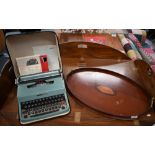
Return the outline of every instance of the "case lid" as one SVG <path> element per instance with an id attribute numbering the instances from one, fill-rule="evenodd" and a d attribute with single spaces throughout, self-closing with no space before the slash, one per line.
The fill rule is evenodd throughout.
<path id="1" fill-rule="evenodd" d="M 6 45 L 12 61 L 16 78 L 30 76 L 31 74 L 31 77 L 36 76 L 36 74 L 47 74 L 51 75 L 52 71 L 53 73 L 58 72 L 62 72 L 62 67 L 59 49 L 59 46 L 56 34 L 54 32 L 47 30 L 49 31 L 41 31 L 37 32 L 23 33 L 17 32 L 6 34 Z M 26 67 L 33 57 L 36 61 L 37 59 L 36 64 L 40 64 L 42 68 L 42 64 L 40 56 L 46 56 L 48 64 L 48 71 L 44 72 L 40 71 L 35 74 L 34 72 L 31 73 L 29 69 Z M 32 67 L 37 67 L 37 65 L 35 66 L 31 65 L 31 62 L 29 67 L 34 66 Z M 32 68 L 34 70 L 39 68 Z M 30 60 L 30 61 L 27 60 L 31 59 Z M 27 64 L 26 65 L 26 66 L 23 65 Z"/>

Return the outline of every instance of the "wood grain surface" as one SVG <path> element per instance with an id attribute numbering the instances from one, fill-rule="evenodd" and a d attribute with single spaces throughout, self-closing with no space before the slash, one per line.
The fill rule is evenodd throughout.
<path id="1" fill-rule="evenodd" d="M 97 48 L 102 45 L 90 45 L 96 47 L 89 53 L 85 48 L 80 50 L 74 50 L 73 46 L 67 45 L 68 40 L 73 40 L 67 36 L 66 40 L 60 37 L 60 43 L 61 55 L 63 66 L 63 71 L 65 80 L 69 72 L 77 68 L 86 67 L 98 67 L 112 70 L 128 77 L 135 81 L 140 85 L 143 86 L 142 82 L 140 80 L 139 74 L 136 72 L 137 68 L 134 63 L 129 61 L 129 59 L 125 56 L 121 54 L 124 54 L 120 51 L 122 47 L 117 47 L 121 44 L 118 39 L 111 41 L 106 41 L 111 47 L 115 45 L 115 49 L 108 47 L 104 45 L 101 49 Z M 155 123 L 155 114 L 152 108 L 147 114 L 142 116 L 138 119 L 134 120 L 120 120 L 108 117 L 106 114 L 97 111 L 83 104 L 77 100 L 73 98 L 69 93 L 68 95 L 71 108 L 71 112 L 67 115 L 62 117 L 55 118 L 42 121 L 30 124 L 29 125 L 67 125 L 124 125 L 151 125 Z M 18 111 L 18 107 L 16 93 L 17 89 L 18 88 L 14 87 L 0 110 L 0 125 L 20 125 L 19 120 Z M 101 52 L 108 50 L 110 52 Z M 76 42 L 76 38 L 74 41 Z M 93 50 L 95 51 L 93 54 Z"/>
<path id="2" fill-rule="evenodd" d="M 115 36 L 113 36 L 109 34 L 98 34 L 96 35 L 95 33 L 95 36 L 100 36 L 105 37 L 105 41 L 101 43 L 103 44 L 101 45 L 105 45 L 114 48 L 112 49 L 116 49 L 123 53 L 125 53 L 125 52 L 117 35 Z M 60 36 L 60 44 L 64 43 L 75 42 L 85 42 L 85 38 L 86 34 L 68 34 L 62 33 Z M 93 37 L 94 35 L 92 34 L 91 36 Z"/>
<path id="3" fill-rule="evenodd" d="M 71 72 L 67 77 L 67 86 L 73 96 L 84 104 L 85 104 L 99 111 L 109 114 L 109 115 L 118 117 L 123 118 L 129 118 L 142 115 L 148 111 L 151 105 L 151 98 L 144 89 L 131 80 L 127 78 L 126 77 L 111 71 L 103 69 L 95 68 L 80 68 L 82 69 L 77 69 Z"/>
<path id="4" fill-rule="evenodd" d="M 0 29 L 0 52 L 4 50 L 5 46 L 5 39 L 4 35 L 3 30 Z"/>

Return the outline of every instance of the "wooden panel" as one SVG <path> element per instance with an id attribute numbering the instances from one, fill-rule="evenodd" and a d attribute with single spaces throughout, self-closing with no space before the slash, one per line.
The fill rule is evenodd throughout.
<path id="1" fill-rule="evenodd" d="M 0 52 L 4 50 L 5 46 L 5 40 L 3 30 L 0 30 Z"/>
<path id="2" fill-rule="evenodd" d="M 105 40 L 102 45 L 108 46 L 120 51 L 120 52 L 125 53 L 125 52 L 122 46 L 120 41 L 119 40 L 118 36 L 112 37 L 112 35 L 108 34 L 97 34 L 97 35 L 95 33 L 95 36 L 102 36 L 105 37 Z M 68 34 L 62 33 L 60 37 L 60 44 L 64 43 L 75 42 L 85 42 L 85 39 L 84 39 L 86 35 L 87 34 Z M 88 35 L 90 35 L 89 33 Z M 92 35 L 93 37 L 93 34 Z"/>
<path id="3" fill-rule="evenodd" d="M 88 58 L 108 59 L 119 59 L 117 60 L 124 59 L 129 60 L 129 58 L 123 53 L 118 50 L 115 49 L 108 46 L 103 45 L 95 43 L 85 42 L 70 42 L 66 43 L 60 44 L 60 49 L 62 57 L 73 58 L 77 58 L 81 57 Z"/>

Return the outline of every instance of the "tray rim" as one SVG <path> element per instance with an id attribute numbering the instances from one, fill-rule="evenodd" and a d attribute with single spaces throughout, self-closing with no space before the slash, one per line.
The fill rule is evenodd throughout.
<path id="1" fill-rule="evenodd" d="M 149 96 L 149 94 L 144 88 L 134 81 L 128 77 L 125 76 L 113 71 L 107 69 L 103 69 L 95 67 L 96 68 L 92 67 L 84 67 L 82 68 L 78 68 L 70 71 L 66 76 L 66 87 L 68 91 L 71 95 L 73 97 L 78 101 L 88 107 L 96 111 L 103 113 L 109 117 L 117 119 L 125 120 L 129 120 L 138 119 L 139 117 L 144 115 L 148 113 L 152 108 L 152 98 L 150 94 Z M 68 80 L 70 77 L 71 76 L 76 73 L 83 72 L 87 72 L 85 71 L 97 72 L 109 74 L 117 77 L 120 76 L 127 81 L 128 81 L 134 85 L 135 85 L 145 93 L 143 94 L 146 94 L 148 101 L 148 105 L 149 105 L 145 112 L 141 114 L 132 116 L 133 115 L 129 116 L 120 116 L 108 113 L 109 112 L 104 112 L 94 108 L 83 102 L 78 98 L 74 95 L 68 87 Z"/>

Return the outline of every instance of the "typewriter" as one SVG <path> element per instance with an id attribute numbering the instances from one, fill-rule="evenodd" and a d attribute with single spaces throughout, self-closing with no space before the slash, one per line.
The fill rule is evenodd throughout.
<path id="1" fill-rule="evenodd" d="M 63 76 L 62 71 L 62 66 L 60 56 L 58 42 L 55 32 L 42 30 L 42 31 L 27 33 L 18 32 L 10 33 L 6 34 L 6 44 L 11 58 L 15 73 L 16 77 L 17 91 L 18 105 L 20 120 L 21 124 L 25 124 L 38 121 L 60 116 L 68 114 L 70 112 L 70 108 L 69 104 Z"/>

